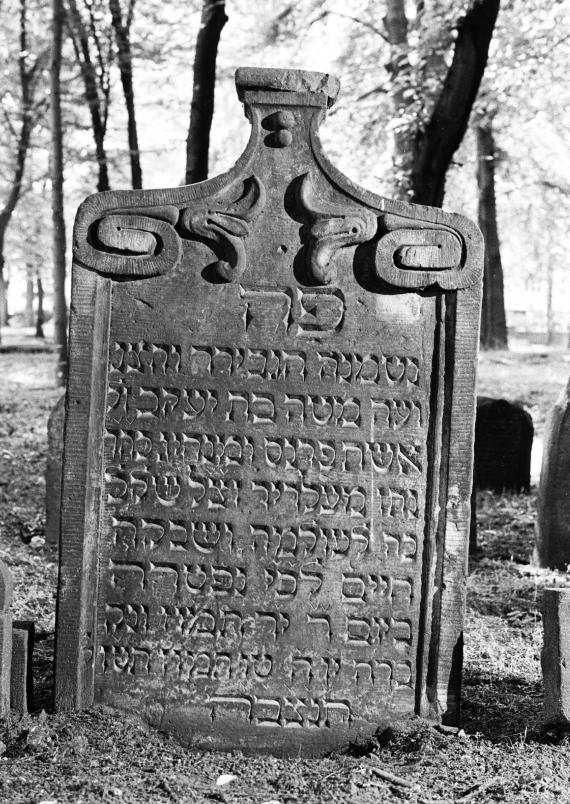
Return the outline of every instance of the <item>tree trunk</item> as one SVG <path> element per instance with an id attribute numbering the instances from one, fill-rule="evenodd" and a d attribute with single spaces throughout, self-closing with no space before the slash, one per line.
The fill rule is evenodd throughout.
<path id="1" fill-rule="evenodd" d="M 477 181 L 479 190 L 478 221 L 485 240 L 485 258 L 481 331 L 481 347 L 489 349 L 508 349 L 506 321 L 504 301 L 503 277 L 496 211 L 495 177 L 496 150 L 491 123 L 481 123 L 476 127 L 477 147 Z"/>
<path id="2" fill-rule="evenodd" d="M 53 304 L 54 336 L 58 356 L 56 370 L 56 379 L 59 385 L 64 385 L 67 379 L 68 360 L 67 355 L 67 312 L 65 296 L 66 248 L 63 193 L 63 139 L 62 132 L 60 78 L 62 42 L 63 14 L 62 0 L 52 0 L 52 48 L 50 68 L 50 99 L 51 133 L 50 168 L 52 188 L 53 259 L 53 278 L 54 300 Z"/>
<path id="3" fill-rule="evenodd" d="M 44 293 L 42 280 L 38 272 L 37 277 L 37 306 L 36 329 L 35 337 L 41 338 L 45 338 L 43 329 L 44 317 L 44 311 L 43 307 Z"/>
<path id="4" fill-rule="evenodd" d="M 394 179 L 392 191 L 393 196 L 401 200 L 409 200 L 412 193 L 411 179 L 413 163 L 416 118 L 412 106 L 413 79 L 408 54 L 408 24 L 404 0 L 386 0 L 386 14 L 383 20 L 390 48 L 390 62 L 385 66 L 390 75 L 390 94 L 395 124 L 393 130 L 393 147 L 392 160 L 394 171 Z"/>
<path id="5" fill-rule="evenodd" d="M 416 134 L 414 162 L 412 170 L 413 202 L 437 206 L 442 205 L 444 195 L 446 174 L 454 154 L 461 143 L 468 125 L 469 118 L 487 62 L 488 52 L 498 13 L 500 0 L 474 0 L 458 28 L 452 62 L 427 126 Z"/>
<path id="6" fill-rule="evenodd" d="M 29 267 L 28 268 L 26 283 L 25 311 L 24 318 L 26 327 L 34 327 L 34 279 Z"/>
<path id="7" fill-rule="evenodd" d="M 142 189 L 142 175 L 135 109 L 132 68 L 132 54 L 130 40 L 130 27 L 135 0 L 130 0 L 130 6 L 126 23 L 123 23 L 120 0 L 109 0 L 109 4 L 117 46 L 118 62 L 128 121 L 128 139 L 132 184 L 133 189 Z"/>
<path id="8" fill-rule="evenodd" d="M 17 143 L 15 164 L 11 187 L 5 204 L 0 213 L 0 326 L 6 326 L 8 321 L 7 296 L 7 281 L 4 275 L 5 260 L 4 251 L 6 231 L 21 194 L 26 160 L 31 137 L 33 122 L 33 104 L 36 68 L 39 64 L 39 60 L 29 69 L 27 65 L 28 54 L 27 21 L 26 0 L 20 0 L 20 18 L 19 39 L 20 51 L 18 59 L 21 96 L 21 113 L 22 119 Z"/>
<path id="9" fill-rule="evenodd" d="M 9 322 L 8 299 L 8 291 L 9 283 L 7 278 L 4 274 L 0 280 L 0 327 L 7 327 Z"/>
<path id="10" fill-rule="evenodd" d="M 68 21 L 70 34 L 83 80 L 85 97 L 90 113 L 98 170 L 97 191 L 103 191 L 110 189 L 107 156 L 104 142 L 106 133 L 106 110 L 107 98 L 103 89 L 103 98 L 101 98 L 98 83 L 97 72 L 91 56 L 88 35 L 75 0 L 68 0 L 68 12 L 66 16 L 62 4 L 61 11 L 64 19 Z M 101 76 L 100 81 L 106 80 Z"/>
<path id="11" fill-rule="evenodd" d="M 185 180 L 187 184 L 204 180 L 208 175 L 208 159 L 210 132 L 214 108 L 214 96 L 217 52 L 221 32 L 227 20 L 224 0 L 204 0 L 202 10 L 201 21 L 196 43 L 193 79 L 193 92 L 188 135 L 187 139 Z"/>
<path id="12" fill-rule="evenodd" d="M 96 159 L 98 167 L 98 173 L 97 190 L 100 192 L 105 191 L 110 189 L 107 157 L 104 142 L 105 133 L 101 125 L 100 114 L 90 107 L 91 111 L 93 133 L 96 152 Z"/>
<path id="13" fill-rule="evenodd" d="M 553 304 L 553 278 L 553 260 L 547 257 L 546 264 L 546 278 L 547 282 L 546 293 L 546 344 L 550 346 L 554 343 L 555 331 L 555 326 Z"/>
<path id="14" fill-rule="evenodd" d="M 6 297 L 5 286 L 5 281 L 4 277 L 5 273 L 4 244 L 4 237 L 2 232 L 0 232 L 0 344 L 2 340 L 2 328 L 7 325 L 7 312 L 5 302 Z"/>

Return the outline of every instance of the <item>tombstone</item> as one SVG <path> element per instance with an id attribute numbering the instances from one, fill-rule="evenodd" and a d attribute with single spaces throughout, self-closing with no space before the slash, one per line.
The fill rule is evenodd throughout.
<path id="1" fill-rule="evenodd" d="M 539 566 L 555 568 L 565 571 L 570 563 L 570 409 L 569 401 L 570 382 L 551 410 L 547 421 L 544 441 L 542 465 L 539 485 L 536 539 L 534 559 Z"/>
<path id="2" fill-rule="evenodd" d="M 49 416 L 47 429 L 48 437 L 48 447 L 46 469 L 46 520 L 45 537 L 48 545 L 58 545 L 59 540 L 61 500 L 63 440 L 63 433 L 65 413 L 65 395 L 61 395 Z"/>
<path id="3" fill-rule="evenodd" d="M 474 556 L 478 554 L 476 513 L 477 489 L 489 489 L 498 493 L 509 491 L 518 493 L 530 491 L 531 456 L 534 431 L 532 417 L 520 404 L 483 396 L 477 396 L 477 405 L 475 435 L 473 485 L 471 501 L 470 555 Z"/>
<path id="4" fill-rule="evenodd" d="M 502 399 L 480 396 L 477 399 L 476 425 L 475 431 L 474 484 L 479 489 L 489 489 L 499 493 L 510 491 L 518 493 L 530 491 L 530 474 L 532 445 L 534 432 L 532 417 L 521 405 Z"/>
<path id="5" fill-rule="evenodd" d="M 544 692 L 543 716 L 546 724 L 559 724 L 568 726 L 570 722 L 570 588 L 544 588 L 542 605 L 544 640 L 541 658 Z"/>
<path id="6" fill-rule="evenodd" d="M 33 621 L 14 621 L 12 633 L 12 650 L 11 689 L 10 698 L 12 711 L 24 714 L 33 708 L 33 674 L 32 661 L 35 636 L 35 626 Z"/>
<path id="7" fill-rule="evenodd" d="M 482 274 L 482 241 L 478 228 L 461 216 L 382 198 L 356 186 L 329 163 L 319 143 L 318 128 L 340 87 L 330 75 L 286 70 L 239 69 L 235 81 L 253 130 L 247 149 L 230 172 L 199 184 L 167 190 L 106 192 L 87 199 L 76 217 L 56 659 L 56 706 L 61 710 L 101 703 L 137 712 L 190 747 L 290 755 L 321 754 L 373 735 L 382 725 L 414 713 L 455 723 L 458 713 L 475 399 L 474 380 Z"/>
<path id="8" fill-rule="evenodd" d="M 0 717 L 6 717 L 10 711 L 10 694 L 12 650 L 12 616 L 9 610 L 13 592 L 13 582 L 11 573 L 6 565 L 0 560 Z"/>

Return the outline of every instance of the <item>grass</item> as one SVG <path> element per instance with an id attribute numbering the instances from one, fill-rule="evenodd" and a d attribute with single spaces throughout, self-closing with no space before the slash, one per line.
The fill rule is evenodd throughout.
<path id="1" fill-rule="evenodd" d="M 37 685 L 36 712 L 23 717 L 13 716 L 0 728 L 0 801 L 16 803 L 143 802 L 215 802 L 265 804 L 308 802 L 470 802 L 570 802 L 570 744 L 565 732 L 541 727 L 541 590 L 545 585 L 568 583 L 566 574 L 533 569 L 529 562 L 534 540 L 535 490 L 529 495 L 495 495 L 484 491 L 478 494 L 479 555 L 471 562 L 466 623 L 462 731 L 440 731 L 416 719 L 384 734 L 359 755 L 341 755 L 319 760 L 290 760 L 185 751 L 173 740 L 151 730 L 136 719 L 105 710 L 55 715 L 50 707 L 57 558 L 44 545 L 44 479 L 47 417 L 59 394 L 52 381 L 53 356 L 49 354 L 1 352 L 0 367 L 4 382 L 0 391 L 0 557 L 8 563 L 15 577 L 14 616 L 35 621 L 40 636 L 34 662 Z M 568 370 L 563 354 L 483 354 L 480 367 L 480 392 L 520 399 L 531 407 L 538 434 L 542 434 L 547 409 L 557 397 Z M 223 785 L 217 783 L 223 773 L 230 779 Z"/>

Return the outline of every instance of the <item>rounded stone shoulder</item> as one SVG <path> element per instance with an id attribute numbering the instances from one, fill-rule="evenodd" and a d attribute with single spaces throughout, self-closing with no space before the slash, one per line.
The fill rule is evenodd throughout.
<path id="1" fill-rule="evenodd" d="M 310 71 L 287 69 L 251 67 L 242 67 L 237 69 L 235 76 L 236 86 L 241 101 L 243 92 L 247 90 L 254 91 L 279 91 L 309 93 L 320 93 L 325 94 L 329 108 L 336 101 L 340 88 L 340 83 L 338 79 L 330 74 Z"/>

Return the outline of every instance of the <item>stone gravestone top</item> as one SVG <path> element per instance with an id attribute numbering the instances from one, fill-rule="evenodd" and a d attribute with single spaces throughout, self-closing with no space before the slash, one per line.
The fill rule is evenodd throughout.
<path id="1" fill-rule="evenodd" d="M 210 181 L 169 190 L 109 192 L 90 197 L 80 208 L 75 226 L 70 378 L 68 385 L 55 698 L 60 709 L 100 702 L 134 710 L 190 745 L 280 753 L 321 753 L 371 735 L 381 725 L 411 712 L 452 721 L 457 718 L 474 418 L 474 378 L 482 267 L 482 242 L 477 228 L 463 217 L 381 198 L 354 185 L 329 163 L 320 146 L 317 129 L 338 90 L 338 82 L 326 75 L 282 70 L 239 69 L 235 81 L 252 127 L 250 143 L 232 170 Z"/>

